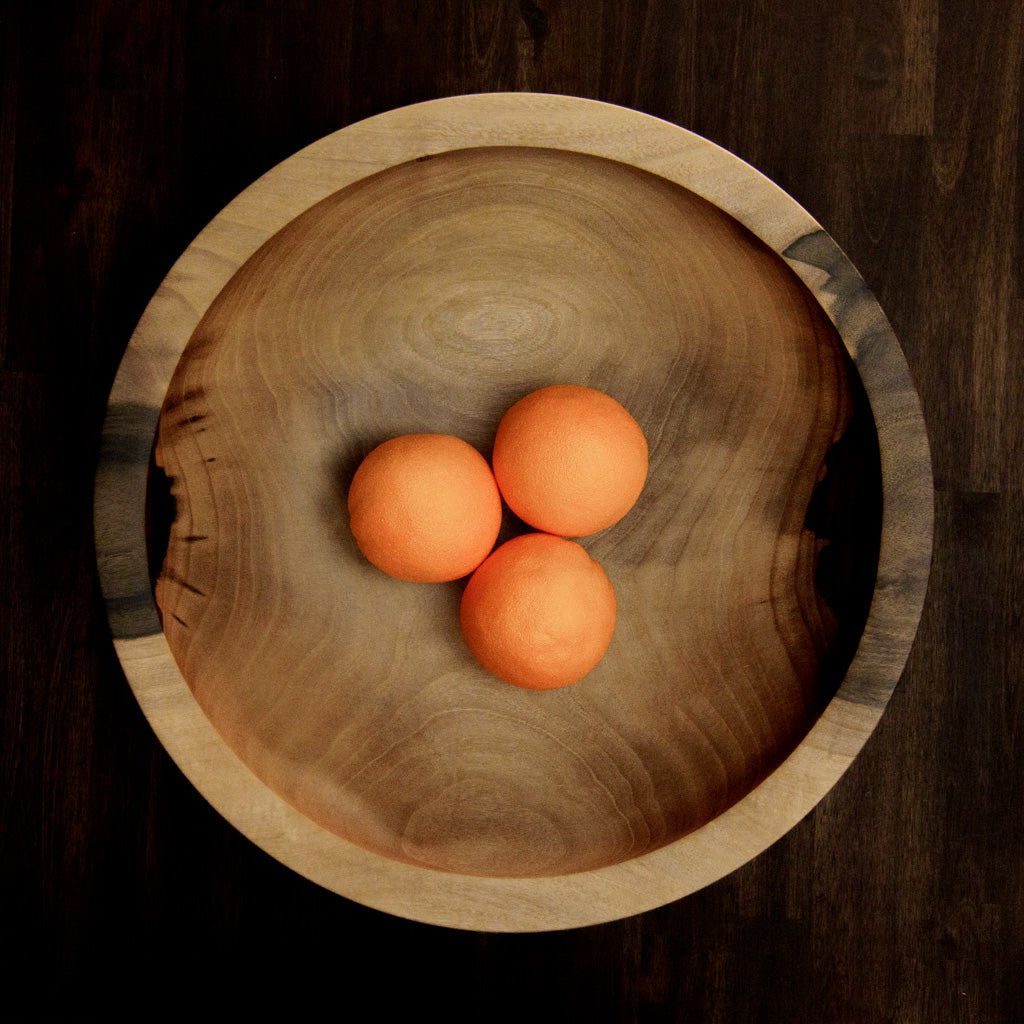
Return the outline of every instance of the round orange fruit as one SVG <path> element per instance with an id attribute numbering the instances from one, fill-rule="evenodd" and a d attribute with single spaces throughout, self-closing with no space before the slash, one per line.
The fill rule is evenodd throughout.
<path id="1" fill-rule="evenodd" d="M 517 686 L 537 690 L 561 688 L 580 680 L 600 662 L 610 644 L 616 620 L 616 596 L 612 585 L 601 566 L 577 542 L 545 533 L 529 533 L 514 538 L 501 545 L 479 566 L 466 585 L 460 605 L 461 626 L 466 643 L 480 664 L 498 678 Z"/>
<path id="2" fill-rule="evenodd" d="M 634 505 L 643 488 L 648 470 L 648 445 L 639 424 L 619 402 L 603 392 L 581 385 L 563 384 L 546 387 L 528 394 L 508 410 L 498 426 L 492 460 L 494 474 L 504 499 L 515 514 L 535 529 L 564 537 L 581 537 L 601 531 L 619 521 Z"/>
<path id="3" fill-rule="evenodd" d="M 356 470 L 347 495 L 351 530 L 361 551 L 372 564 L 394 578 L 414 582 L 445 582 L 471 574 L 493 549 L 501 524 L 502 510 L 500 494 L 487 460 L 470 444 L 452 435 L 425 433 L 397 436 L 372 449 Z"/>

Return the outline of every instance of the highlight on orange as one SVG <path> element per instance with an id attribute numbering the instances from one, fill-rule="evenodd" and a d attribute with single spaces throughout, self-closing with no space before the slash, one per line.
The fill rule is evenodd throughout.
<path id="1" fill-rule="evenodd" d="M 633 507 L 645 484 L 648 468 L 648 445 L 639 424 L 618 401 L 603 392 L 582 385 L 558 384 L 536 390 L 513 405 L 501 420 L 496 435 L 492 461 L 494 474 L 509 509 L 535 529 L 565 537 L 581 537 L 601 531 L 619 521 Z"/>
<path id="2" fill-rule="evenodd" d="M 460 605 L 461 628 L 468 647 L 483 667 L 502 680 L 526 689 L 543 690 L 564 687 L 581 680 L 601 661 L 611 641 L 615 625 L 617 609 L 614 589 L 603 569 L 578 542 L 544 533 L 527 533 L 501 544 L 476 570 L 466 585 Z"/>
<path id="3" fill-rule="evenodd" d="M 348 503 L 351 530 L 362 553 L 372 564 L 394 578 L 412 582 L 443 582 L 459 579 L 473 572 L 493 549 L 501 526 L 502 510 L 500 494 L 488 462 L 475 448 L 459 438 L 447 434 L 422 433 L 397 436 L 374 448 L 357 468 L 349 488 Z"/>

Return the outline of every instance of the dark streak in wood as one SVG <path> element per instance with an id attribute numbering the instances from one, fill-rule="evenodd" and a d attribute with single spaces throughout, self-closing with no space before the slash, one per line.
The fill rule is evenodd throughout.
<path id="1" fill-rule="evenodd" d="M 196 595 L 205 597 L 206 593 L 200 588 L 183 579 L 173 571 L 165 567 L 161 575 L 165 579 L 183 588 Z"/>

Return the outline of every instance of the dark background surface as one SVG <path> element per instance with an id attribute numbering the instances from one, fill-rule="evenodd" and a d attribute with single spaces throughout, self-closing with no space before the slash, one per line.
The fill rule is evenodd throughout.
<path id="1" fill-rule="evenodd" d="M 380 1020 L 438 1012 L 457 1019 L 751 1022 L 1018 1022 L 1024 1020 L 1024 695 L 1024 526 L 1021 122 L 1024 13 L 1018 0 L 643 0 L 595 2 L 120 2 L 0 4 L 0 572 L 0 936 L 0 1018 L 75 1019 L 319 1006 L 346 1016 L 367 999 Z M 634 107 L 695 130 L 747 160 L 793 195 L 844 248 L 886 310 L 907 355 L 929 426 L 936 483 L 936 542 L 928 600 L 908 666 L 882 721 L 853 767 L 811 815 L 762 856 L 702 892 L 650 913 L 592 928 L 534 935 L 489 935 L 440 929 L 380 914 L 318 888 L 274 861 L 233 830 L 198 795 L 159 746 L 136 704 L 113 652 L 98 591 L 91 532 L 92 479 L 106 394 L 137 319 L 170 265 L 215 212 L 269 167 L 318 137 L 388 108 L 455 93 L 523 89 L 576 94 Z"/>

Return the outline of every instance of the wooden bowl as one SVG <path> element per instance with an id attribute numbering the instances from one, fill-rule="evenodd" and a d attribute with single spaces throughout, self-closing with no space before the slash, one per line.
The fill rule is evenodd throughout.
<path id="1" fill-rule="evenodd" d="M 116 650 L 145 714 L 172 757 L 214 807 L 262 848 L 307 877 L 356 901 L 417 920 L 477 930 L 522 931 L 582 926 L 636 913 L 691 893 L 760 853 L 804 816 L 840 777 L 877 723 L 901 671 L 920 617 L 931 553 L 932 487 L 926 431 L 903 356 L 880 309 L 837 246 L 795 202 L 742 161 L 683 129 L 630 110 L 563 96 L 490 94 L 443 99 L 383 114 L 335 133 L 275 167 L 218 215 L 171 269 L 132 336 L 110 398 L 96 488 L 97 558 Z M 583 681 L 556 692 L 523 691 L 496 680 L 475 663 L 460 636 L 457 607 L 463 584 L 404 584 L 363 560 L 349 533 L 344 498 L 354 467 L 375 444 L 398 433 L 455 433 L 487 455 L 503 411 L 531 389 L 561 381 L 587 384 L 612 394 L 636 416 L 650 443 L 651 471 L 641 500 L 621 523 L 583 542 L 615 584 L 620 614 L 609 653 Z M 504 537 L 525 528 L 507 515 Z"/>

